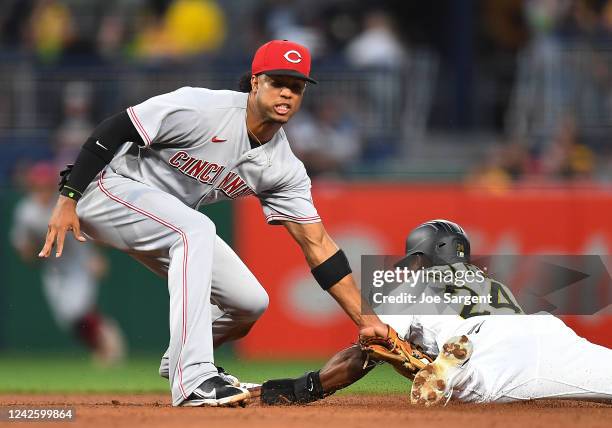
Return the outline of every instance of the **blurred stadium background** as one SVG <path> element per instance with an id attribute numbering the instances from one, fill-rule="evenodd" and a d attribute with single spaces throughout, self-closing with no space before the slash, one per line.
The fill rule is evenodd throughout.
<path id="1" fill-rule="evenodd" d="M 40 262 L 24 263 L 11 244 L 10 236 L 16 203 L 28 192 L 27 171 L 40 160 L 53 162 L 58 170 L 73 159 L 95 124 L 110 115 L 151 96 L 183 86 L 236 89 L 239 77 L 250 68 L 251 55 L 260 44 L 272 38 L 286 38 L 306 44 L 314 54 L 313 75 L 321 84 L 307 88 L 304 107 L 287 128 L 292 144 L 313 178 L 314 197 L 329 231 L 346 250 L 358 274 L 360 254 L 402 253 L 405 233 L 426 219 L 445 216 L 461 223 L 470 233 L 477 252 L 507 254 L 535 253 L 610 254 L 612 243 L 612 146 L 610 142 L 612 119 L 612 0 L 439 0 L 431 2 L 323 0 L 0 0 L 0 254 L 0 390 L 38 390 L 44 376 L 72 371 L 76 379 L 89 371 L 89 359 L 78 341 L 55 325 L 41 288 Z M 354 330 L 333 303 L 314 283 L 298 249 L 282 231 L 266 226 L 255 199 L 205 208 L 224 239 L 234 246 L 271 294 L 271 307 L 247 339 L 219 353 L 240 374 L 241 364 L 232 357 L 267 359 L 322 358 L 354 340 Z M 125 334 L 132 360 L 101 383 L 112 389 L 147 387 L 165 389 L 165 384 L 155 378 L 157 362 L 168 341 L 167 294 L 164 283 L 124 255 L 102 249 L 109 262 L 100 288 L 99 309 L 116 319 Z M 579 333 L 612 347 L 612 317 L 601 315 L 568 319 Z M 296 362 L 283 365 L 295 376 L 308 367 Z M 269 373 L 260 365 L 254 369 L 261 378 Z M 82 388 L 97 389 L 95 381 Z"/>

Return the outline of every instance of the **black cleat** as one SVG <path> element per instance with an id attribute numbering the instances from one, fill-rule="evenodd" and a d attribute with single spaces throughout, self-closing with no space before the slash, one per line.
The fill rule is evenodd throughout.
<path id="1" fill-rule="evenodd" d="M 248 390 L 240 387 L 234 386 L 230 383 L 219 376 L 215 376 L 206 380 L 197 388 L 191 394 L 181 405 L 185 407 L 192 407 L 209 406 L 213 407 L 222 406 L 244 406 L 249 402 L 250 394 Z"/>

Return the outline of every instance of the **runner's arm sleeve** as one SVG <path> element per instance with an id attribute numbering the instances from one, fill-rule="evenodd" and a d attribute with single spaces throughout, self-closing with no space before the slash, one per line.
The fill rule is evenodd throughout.
<path id="1" fill-rule="evenodd" d="M 99 124 L 84 144 L 81 149 L 74 164 L 71 169 L 66 183 L 62 185 L 60 191 L 62 195 L 78 200 L 86 188 L 94 178 L 113 158 L 120 146 L 127 142 L 134 142 L 141 146 L 145 144 L 130 119 L 127 112 L 123 111 L 105 120 Z"/>

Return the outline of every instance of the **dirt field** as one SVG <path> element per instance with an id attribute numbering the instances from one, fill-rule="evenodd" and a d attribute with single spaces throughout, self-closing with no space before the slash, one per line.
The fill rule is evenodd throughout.
<path id="1" fill-rule="evenodd" d="M 395 427 L 421 426 L 426 427 L 465 427 L 474 428 L 499 426 L 504 427 L 608 427 L 612 426 L 612 405 L 571 401 L 553 401 L 488 406 L 454 405 L 438 409 L 422 409 L 410 407 L 403 396 L 360 395 L 332 397 L 320 403 L 296 407 L 264 407 L 254 403 L 244 408 L 171 408 L 168 395 L 121 395 L 94 394 L 90 395 L 0 395 L 0 406 L 12 408 L 43 406 L 72 406 L 76 408 L 76 420 L 67 426 L 106 427 L 181 427 L 196 426 L 229 428 L 234 427 L 264 428 L 289 427 L 345 428 L 372 427 L 372 422 L 378 418 L 375 427 L 384 424 Z M 66 426 L 67 422 L 55 423 L 45 422 L 41 426 Z M 14 426 L 14 422 L 0 422 L 0 426 Z"/>

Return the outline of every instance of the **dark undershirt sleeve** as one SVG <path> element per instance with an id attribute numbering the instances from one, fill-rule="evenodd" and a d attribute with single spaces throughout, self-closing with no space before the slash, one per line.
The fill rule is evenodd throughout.
<path id="1" fill-rule="evenodd" d="M 144 147 L 145 144 L 132 123 L 126 111 L 124 111 L 108 118 L 99 124 L 84 144 L 81 149 L 65 183 L 59 191 L 63 195 L 78 200 L 86 188 L 94 178 L 113 158 L 120 146 L 129 141 Z"/>

